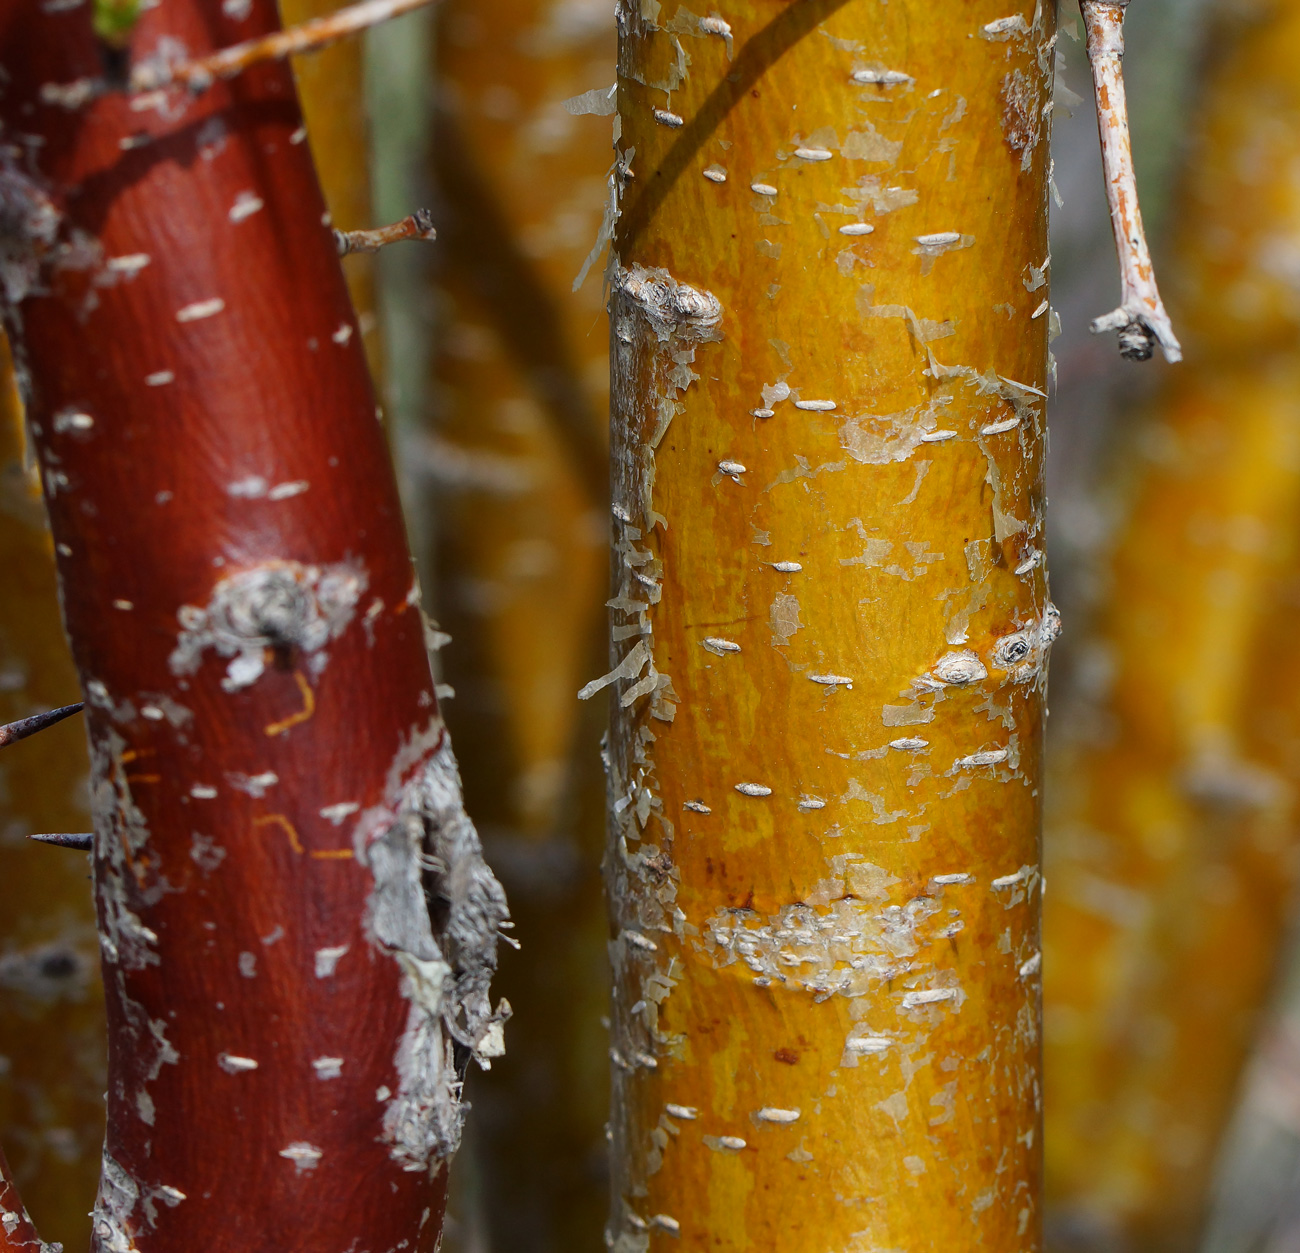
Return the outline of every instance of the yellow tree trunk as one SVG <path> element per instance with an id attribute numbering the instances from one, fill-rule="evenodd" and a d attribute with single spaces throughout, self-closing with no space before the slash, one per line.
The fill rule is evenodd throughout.
<path id="1" fill-rule="evenodd" d="M 1294 608 L 1300 570 L 1300 320 L 1287 258 L 1300 254 L 1300 197 L 1290 173 L 1300 153 L 1300 2 L 1266 0 L 1251 7 L 1225 4 L 1195 143 L 1189 152 L 1178 244 L 1168 271 L 1182 285 L 1175 318 L 1190 340 L 1187 365 L 1170 377 L 1140 429 L 1136 462 L 1125 467 L 1128 497 L 1087 669 L 1097 677 L 1054 762 L 1047 867 L 1046 957 L 1049 1197 L 1069 1238 L 1124 1239 L 1143 1251 L 1194 1248 L 1213 1160 L 1285 933 L 1295 883 L 1297 786 L 1300 781 L 1300 670 L 1294 643 Z"/>
<path id="2" fill-rule="evenodd" d="M 785 1252 L 1039 1247 L 1039 803 L 1045 655 L 1057 628 L 1042 563 L 1044 396 L 1047 369 L 1046 182 L 1054 6 L 977 0 L 938 14 L 930 0 L 808 0 L 783 6 L 737 0 L 722 18 L 645 0 L 619 7 L 622 198 L 613 266 L 615 588 L 608 874 L 613 916 L 613 1249 L 781 1250 Z"/>
<path id="3" fill-rule="evenodd" d="M 600 1021 L 606 1007 L 605 917 L 599 873 L 605 795 L 599 765 L 599 711 L 577 708 L 573 691 L 603 667 L 606 570 L 608 336 L 598 275 L 575 295 L 570 288 L 598 232 L 608 195 L 611 119 L 571 114 L 562 101 L 614 81 L 614 31 L 607 5 L 556 0 L 448 0 L 439 16 L 436 71 L 438 108 L 434 139 L 438 230 L 438 327 L 434 373 L 435 431 L 424 445 L 436 492 L 437 616 L 454 641 L 440 653 L 444 676 L 457 695 L 447 706 L 468 800 L 510 896 L 522 952 L 506 956 L 499 984 L 515 1009 L 507 1056 L 473 1084 L 478 1185 L 492 1248 L 509 1253 L 597 1249 L 606 1206 L 605 1143 L 604 1030 Z"/>
<path id="4" fill-rule="evenodd" d="M 79 716 L 6 749 L 0 757 L 0 1135 L 29 1210 L 47 1239 L 63 1241 L 70 1251 L 87 1248 L 104 1132 L 105 1034 L 94 911 L 86 857 L 28 844 L 30 832 L 88 832 L 88 763 L 82 722 Z M 6 346 L 0 341 L 0 723 L 81 699 L 60 621 L 53 552 L 36 474 L 25 469 L 22 413 Z"/>

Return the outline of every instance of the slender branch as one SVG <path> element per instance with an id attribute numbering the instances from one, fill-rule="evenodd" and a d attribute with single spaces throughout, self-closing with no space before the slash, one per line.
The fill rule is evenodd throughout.
<path id="1" fill-rule="evenodd" d="M 89 852 L 93 851 L 93 833 L 38 833 L 29 835 L 27 839 L 40 843 L 52 846 L 72 849 L 76 851 Z"/>
<path id="2" fill-rule="evenodd" d="M 0 1149 L 0 1253 L 42 1253 L 51 1248 L 41 1241 L 21 1200 L 10 1169 L 2 1149 Z M 61 1250 L 62 1245 L 53 1247 Z"/>
<path id="3" fill-rule="evenodd" d="M 30 736 L 69 717 L 82 710 L 83 704 L 81 702 L 43 712 L 5 725 L 0 725 L 0 748 Z"/>
<path id="4" fill-rule="evenodd" d="M 1130 360 L 1148 360 L 1158 342 L 1169 362 L 1181 361 L 1181 349 L 1160 296 L 1142 224 L 1135 179 L 1122 68 L 1124 49 L 1123 26 L 1128 0 L 1080 0 L 1087 36 L 1087 51 L 1093 77 L 1106 188 L 1120 268 L 1122 302 L 1115 310 L 1091 322 L 1093 334 L 1118 329 L 1121 354 Z"/>
<path id="5" fill-rule="evenodd" d="M 134 95 L 180 84 L 196 94 L 208 89 L 216 81 L 234 77 L 256 63 L 319 50 L 343 38 L 430 4 L 433 0 L 363 0 L 359 3 L 294 27 L 252 39 L 192 60 L 169 61 L 163 56 L 155 56 L 133 66 L 127 81 L 127 91 Z M 84 78 L 67 84 L 45 84 L 41 89 L 42 101 L 76 109 L 111 90 L 111 85 L 103 79 Z"/>
<path id="6" fill-rule="evenodd" d="M 387 245 L 407 240 L 434 240 L 437 236 L 429 209 L 419 209 L 397 223 L 375 229 L 334 232 L 340 256 L 362 253 L 372 253 Z"/>
<path id="7" fill-rule="evenodd" d="M 318 50 L 340 39 L 424 6 L 432 0 L 364 0 L 359 3 L 288 29 L 241 43 L 194 60 L 168 66 L 154 62 L 134 67 L 130 79 L 130 91 L 146 91 L 177 83 L 182 84 L 197 92 L 204 90 L 216 80 L 234 77 L 256 62 L 282 59 L 291 55 Z"/>

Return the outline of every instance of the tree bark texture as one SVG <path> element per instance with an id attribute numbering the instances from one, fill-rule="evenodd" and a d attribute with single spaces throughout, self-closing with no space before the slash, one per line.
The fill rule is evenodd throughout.
<path id="1" fill-rule="evenodd" d="M 1086 679 L 1055 761 L 1047 848 L 1052 892 L 1046 914 L 1049 1196 L 1063 1240 L 1126 1241 L 1154 1252 L 1195 1246 L 1216 1154 L 1292 913 L 1297 854 L 1295 792 L 1300 766 L 1293 608 L 1300 585 L 1300 319 L 1284 258 L 1297 252 L 1300 203 L 1289 172 L 1300 151 L 1300 95 L 1291 66 L 1300 48 L 1300 4 L 1273 0 L 1247 8 L 1226 4 L 1210 43 L 1213 55 L 1184 179 L 1183 210 L 1170 271 L 1179 288 L 1171 303 L 1189 344 L 1187 364 L 1164 381 L 1113 488 L 1124 503 L 1102 585 L 1105 603 L 1082 655 Z"/>
<path id="2" fill-rule="evenodd" d="M 22 837 L 32 831 L 86 831 L 91 819 L 81 796 L 88 767 L 81 724 L 72 722 L 5 755 L 5 901 L 0 923 L 8 932 L 2 956 L 3 1018 L 0 1128 L 18 1164 L 14 1173 L 45 1237 L 71 1249 L 87 1247 L 103 1135 L 104 1033 L 92 896 L 79 858 L 34 856 Z M 0 722 L 77 699 L 77 683 L 58 616 L 53 547 L 40 498 L 39 477 L 24 466 L 23 414 L 7 364 L 6 414 L 2 433 L 4 510 L 0 512 L 3 642 L 0 646 L 0 685 L 7 701 Z M 344 230 L 369 225 L 369 190 L 360 43 L 350 40 L 298 61 L 295 71 L 312 149 L 332 217 Z M 371 258 L 357 257 L 343 261 L 364 341 L 375 339 Z M 310 6 L 290 1 L 285 10 L 291 23 L 315 15 Z"/>
<path id="3" fill-rule="evenodd" d="M 1043 568 L 1043 457 L 1047 343 L 1046 207 L 1053 6 L 739 0 L 706 17 L 672 4 L 620 4 L 619 103 L 622 192 L 612 271 L 615 708 L 608 757 L 612 819 L 606 871 L 613 905 L 614 1249 L 807 1250 L 1039 1247 L 1039 799 L 1046 654 L 1058 627 Z"/>
<path id="4" fill-rule="evenodd" d="M 72 719 L 0 752 L 0 1059 L 0 1139 L 11 1156 L 15 1179 L 47 1238 L 72 1248 L 86 1248 L 104 1125 L 105 1045 L 93 903 L 84 858 L 68 855 L 44 856 L 24 838 L 34 832 L 88 831 L 85 736 L 79 719 Z M 77 681 L 60 625 L 52 543 L 46 526 L 36 469 L 26 466 L 22 414 L 6 345 L 0 369 L 0 724 L 79 699 Z"/>
<path id="5" fill-rule="evenodd" d="M 461 756 L 468 804 L 483 826 L 489 857 L 508 888 L 522 949 L 504 960 L 501 986 L 514 1008 L 511 1055 L 478 1085 L 476 1135 L 482 1211 L 494 1249 L 523 1253 L 598 1248 L 607 1204 L 605 1034 L 600 1020 L 606 1009 L 605 915 L 599 870 L 604 828 L 604 787 L 598 758 L 603 711 L 574 701 L 576 688 L 605 668 L 608 334 L 598 273 L 575 294 L 572 284 L 596 238 L 609 197 L 610 118 L 573 115 L 561 102 L 614 78 L 614 31 L 607 5 L 549 0 L 451 0 L 438 12 L 435 125 L 437 346 L 433 384 L 435 426 L 407 463 L 427 466 L 436 522 L 438 619 L 452 638 L 440 654 L 443 676 L 456 693 L 446 713 Z"/>
<path id="6" fill-rule="evenodd" d="M 46 1253 L 46 1247 L 41 1241 L 19 1195 L 11 1170 L 2 1149 L 0 1149 L 0 1253 Z"/>
<path id="7" fill-rule="evenodd" d="M 275 7 L 188 0 L 146 11 L 123 54 L 96 45 L 89 10 L 8 5 L 0 14 L 0 59 L 9 77 L 0 112 L 13 151 L 4 169 L 8 314 L 31 379 L 29 414 L 58 556 L 65 620 L 86 698 L 96 839 L 95 881 L 109 1030 L 108 1130 L 92 1248 L 107 1253 L 193 1250 L 431 1249 L 440 1226 L 446 1162 L 460 1134 L 460 1077 L 470 1057 L 498 1053 L 501 1026 L 486 997 L 504 898 L 480 860 L 434 696 L 391 466 L 287 65 L 262 64 L 197 96 L 180 87 L 133 98 L 110 92 L 78 112 L 50 102 L 41 88 L 121 68 L 121 58 L 194 55 L 276 27 Z"/>

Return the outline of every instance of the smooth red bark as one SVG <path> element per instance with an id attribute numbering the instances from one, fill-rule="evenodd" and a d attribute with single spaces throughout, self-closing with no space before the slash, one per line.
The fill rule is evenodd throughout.
<path id="1" fill-rule="evenodd" d="M 18 1195 L 9 1166 L 2 1149 L 0 1149 L 0 1253 L 40 1253 L 43 1247 Z"/>
<path id="2" fill-rule="evenodd" d="M 442 744 L 394 476 L 287 65 L 263 64 L 198 96 L 176 88 L 140 101 L 109 93 L 79 111 L 41 103 L 40 88 L 113 69 L 92 35 L 90 8 L 31 4 L 10 8 L 0 53 L 7 80 L 0 106 L 6 141 L 16 149 L 5 190 L 20 200 L 29 174 L 61 210 L 62 253 L 46 259 L 42 285 L 20 304 L 17 334 L 31 378 L 30 416 L 59 557 L 66 623 L 85 691 L 96 800 L 96 874 L 110 1030 L 108 1157 L 94 1247 L 156 1253 L 430 1249 L 441 1225 L 445 1168 L 413 1169 L 395 1157 L 382 1123 L 410 1010 L 397 961 L 372 939 L 367 922 L 373 879 L 363 853 L 399 809 L 402 788 Z M 310 602 L 283 611 L 325 614 L 325 642 L 290 638 L 231 656 L 201 642 L 230 623 L 194 617 L 228 578 L 275 570 Z M 276 27 L 272 0 L 255 0 L 245 21 L 225 16 L 220 0 L 171 0 L 144 13 L 130 45 L 132 61 L 164 51 L 172 39 L 192 56 Z"/>

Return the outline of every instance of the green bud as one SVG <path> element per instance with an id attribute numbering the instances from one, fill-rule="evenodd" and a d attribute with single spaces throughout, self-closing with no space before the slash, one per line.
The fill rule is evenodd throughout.
<path id="1" fill-rule="evenodd" d="M 98 38 L 113 47 L 122 47 L 127 43 L 144 8 L 142 0 L 93 0 L 93 28 Z"/>

